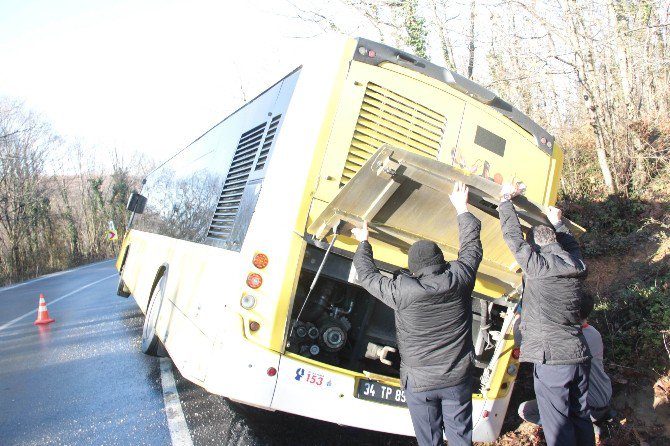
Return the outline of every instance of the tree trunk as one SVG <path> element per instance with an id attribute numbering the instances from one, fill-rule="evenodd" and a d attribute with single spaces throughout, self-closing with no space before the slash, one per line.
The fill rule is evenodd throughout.
<path id="1" fill-rule="evenodd" d="M 559 0 L 566 15 L 568 26 L 568 38 L 576 56 L 576 65 L 573 65 L 577 72 L 578 79 L 583 88 L 585 103 L 596 138 L 596 147 L 599 164 L 606 189 L 610 193 L 616 193 L 616 185 L 613 180 L 611 168 L 608 158 L 608 143 L 604 133 L 608 128 L 606 116 L 604 115 L 607 104 L 605 97 L 601 94 L 596 84 L 591 82 L 590 76 L 597 73 L 594 58 L 588 42 L 583 46 L 582 39 L 588 36 L 584 22 L 575 0 Z"/>
<path id="2" fill-rule="evenodd" d="M 472 79 L 474 67 L 475 51 L 475 20 L 476 16 L 475 11 L 475 7 L 476 3 L 475 0 L 471 0 L 470 9 L 470 30 L 468 50 L 469 54 L 467 75 L 468 79 Z"/>

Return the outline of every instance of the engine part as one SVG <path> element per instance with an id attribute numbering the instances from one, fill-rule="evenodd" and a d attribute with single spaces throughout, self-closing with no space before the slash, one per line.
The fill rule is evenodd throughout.
<path id="1" fill-rule="evenodd" d="M 387 354 L 392 352 L 393 354 L 397 351 L 394 347 L 386 346 L 381 346 L 371 342 L 369 342 L 366 350 L 365 357 L 369 359 L 379 359 L 382 363 L 391 366 L 392 362 L 386 358 Z"/>
<path id="2" fill-rule="evenodd" d="M 313 356 L 317 356 L 320 352 L 320 348 L 318 345 L 314 344 L 309 347 L 309 353 Z"/>
<path id="3" fill-rule="evenodd" d="M 346 310 L 342 308 L 335 306 L 332 307 L 332 309 L 331 316 L 334 318 L 338 318 L 339 314 L 347 315 L 351 313 L 353 309 L 354 304 L 353 300 L 351 300 L 347 309 Z"/>
<path id="4" fill-rule="evenodd" d="M 314 325 L 310 323 L 308 323 L 307 327 L 307 335 L 308 335 L 310 339 L 316 340 L 318 338 L 319 334 L 319 329 Z"/>
<path id="5" fill-rule="evenodd" d="M 494 305 L 480 299 L 480 319 L 479 321 L 480 325 L 476 341 L 474 343 L 474 350 L 475 358 L 480 359 L 485 351 L 493 347 L 489 330 L 491 329 L 490 312 L 490 306 Z"/>
<path id="6" fill-rule="evenodd" d="M 339 235 L 337 231 L 340 224 L 339 220 L 332 228 L 333 233 L 333 237 L 325 253 L 321 263 L 317 271 L 306 295 L 303 304 L 296 317 L 297 320 L 300 320 L 300 317 L 305 307 L 308 302 L 310 295 L 314 289 L 318 279 L 321 274 L 324 265 L 338 236 Z M 326 282 L 329 284 L 326 286 L 332 290 L 332 285 L 330 282 Z M 325 298 L 327 301 L 327 296 Z"/>
<path id="7" fill-rule="evenodd" d="M 331 325 L 323 329 L 320 339 L 320 344 L 323 345 L 326 350 L 332 352 L 338 351 L 344 347 L 347 337 L 346 333 L 343 328 L 338 325 Z"/>
<path id="8" fill-rule="evenodd" d="M 351 328 L 352 326 L 350 321 L 345 317 L 341 317 L 337 319 L 337 320 L 342 327 L 344 328 L 345 332 L 348 332 Z"/>
<path id="9" fill-rule="evenodd" d="M 295 333 L 297 337 L 301 339 L 306 337 L 308 335 L 306 327 L 301 325 L 302 326 L 296 326 L 295 329 Z"/>

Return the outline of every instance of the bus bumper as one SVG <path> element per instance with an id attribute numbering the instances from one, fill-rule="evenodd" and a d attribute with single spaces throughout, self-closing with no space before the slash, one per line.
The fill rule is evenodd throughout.
<path id="1" fill-rule="evenodd" d="M 415 436 L 408 408 L 400 407 L 364 400 L 356 397 L 356 377 L 340 372 L 312 365 L 282 355 L 272 406 L 273 409 L 344 425 L 401 435 Z M 473 399 L 473 441 L 487 442 L 496 440 L 501 430 L 512 389 L 502 398 L 494 400 Z"/>
<path id="2" fill-rule="evenodd" d="M 242 403 L 270 410 L 277 410 L 348 426 L 401 435 L 415 436 L 408 408 L 363 400 L 356 397 L 356 377 L 336 369 L 322 367 L 274 352 L 248 341 L 242 333 L 243 318 L 233 313 L 228 313 L 224 331 L 214 344 L 204 386 L 209 392 L 221 395 Z M 473 398 L 473 441 L 491 442 L 496 440 L 500 432 L 512 392 L 511 387 L 504 397 L 497 399 Z"/>

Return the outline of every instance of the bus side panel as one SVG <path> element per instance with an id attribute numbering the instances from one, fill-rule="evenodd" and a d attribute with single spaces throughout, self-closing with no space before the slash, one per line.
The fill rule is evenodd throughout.
<path id="1" fill-rule="evenodd" d="M 316 56 L 324 58 L 303 66 L 288 105 L 280 133 L 277 137 L 273 153 L 241 253 L 242 262 L 246 271 L 259 273 L 263 278 L 263 285 L 255 291 L 247 287 L 239 290 L 239 298 L 245 293 L 253 294 L 259 303 L 253 309 L 241 313 L 245 320 L 245 332 L 250 340 L 275 351 L 282 351 L 287 320 L 300 269 L 299 264 L 305 244 L 302 238 L 311 195 L 317 183 L 317 175 L 323 156 L 324 135 L 329 133 L 335 108 L 334 99 L 338 97 L 348 64 L 344 54 L 352 55 L 353 47 L 344 52 L 341 40 L 337 49 L 320 51 Z M 261 270 L 254 268 L 251 261 L 257 251 L 266 254 L 270 260 L 268 266 Z M 260 322 L 260 329 L 251 333 L 247 328 L 250 321 Z"/>
<path id="2" fill-rule="evenodd" d="M 125 243 L 129 246 L 128 254 L 123 269 L 123 278 L 126 284 L 139 307 L 144 313 L 147 309 L 156 274 L 161 266 L 169 255 L 171 243 L 170 239 L 158 235 L 135 230 L 130 230 L 127 235 Z M 156 250 L 155 247 L 161 247 Z"/>
<path id="3" fill-rule="evenodd" d="M 229 308 L 237 308 L 239 304 L 237 291 L 244 282 L 243 273 L 240 269 L 239 253 L 134 230 L 127 235 L 130 249 L 124 270 L 124 278 L 140 309 L 146 310 L 156 275 L 162 266 L 167 266 L 167 277 L 163 299 L 157 322 L 156 331 L 181 373 L 190 380 L 200 382 L 204 379 L 212 348 L 222 323 L 221 314 Z M 238 323 L 234 328 L 242 330 Z"/>

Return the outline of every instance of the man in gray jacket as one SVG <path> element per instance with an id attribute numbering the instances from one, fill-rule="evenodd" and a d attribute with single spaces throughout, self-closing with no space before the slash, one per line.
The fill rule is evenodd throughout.
<path id="1" fill-rule="evenodd" d="M 359 283 L 372 295 L 395 310 L 396 333 L 401 360 L 400 375 L 418 443 L 422 446 L 443 446 L 443 430 L 450 446 L 470 445 L 472 441 L 472 384 L 471 369 L 473 362 L 471 295 L 474 285 L 476 273 L 482 258 L 482 247 L 480 239 L 481 222 L 467 210 L 468 187 L 457 181 L 450 197 L 458 215 L 460 249 L 457 261 L 445 262 L 442 251 L 433 241 L 419 240 L 411 246 L 408 253 L 408 263 L 412 277 L 401 275 L 394 279 L 383 276 L 375 266 L 366 223 L 352 232 L 359 242 L 354 261 Z"/>
<path id="2" fill-rule="evenodd" d="M 533 245 L 524 239 L 522 229 L 511 199 L 518 191 L 514 185 L 504 185 L 500 205 L 498 209 L 504 239 L 524 274 L 523 307 L 520 328 L 522 343 L 520 361 L 534 363 L 534 386 L 546 441 L 549 446 L 594 445 L 595 441 L 587 403 L 591 356 L 582 331 L 579 312 L 582 293 L 581 279 L 586 275 L 586 268 L 577 242 L 563 222 L 561 210 L 550 206 L 547 217 L 555 229 L 542 225 L 532 228 L 530 234 L 533 238 Z"/>

